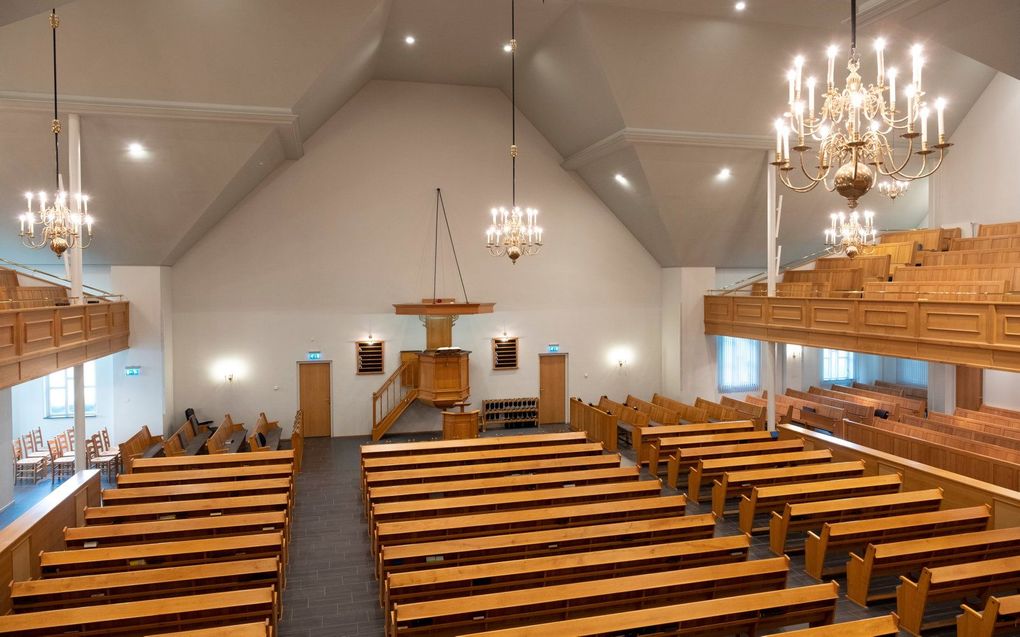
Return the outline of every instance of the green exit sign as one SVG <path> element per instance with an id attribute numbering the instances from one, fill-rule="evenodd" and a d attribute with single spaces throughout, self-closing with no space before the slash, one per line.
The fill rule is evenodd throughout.
<path id="1" fill-rule="evenodd" d="M 321 360 L 322 354 L 321 356 L 321 351 L 309 351 L 307 354 L 307 360 L 312 361 Z"/>

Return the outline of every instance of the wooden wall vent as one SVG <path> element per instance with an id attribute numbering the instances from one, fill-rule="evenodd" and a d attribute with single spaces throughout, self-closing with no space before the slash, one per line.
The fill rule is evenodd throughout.
<path id="1" fill-rule="evenodd" d="M 499 370 L 518 369 L 518 337 L 502 337 L 492 339 L 493 359 L 493 370 Z"/>
<path id="2" fill-rule="evenodd" d="M 356 362 L 357 374 L 384 374 L 384 345 L 383 341 L 356 341 Z"/>

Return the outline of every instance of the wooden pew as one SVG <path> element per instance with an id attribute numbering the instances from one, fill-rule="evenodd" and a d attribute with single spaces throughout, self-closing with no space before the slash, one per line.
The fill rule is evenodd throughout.
<path id="1" fill-rule="evenodd" d="M 68 608 L 0 616 L 0 635 L 15 635 L 19 637 L 48 637 L 70 634 L 116 636 L 150 634 L 182 629 L 217 628 L 226 624 L 256 621 L 268 623 L 275 632 L 277 593 L 269 587 L 258 589 L 169 597 L 161 599 L 118 603 L 78 608 Z"/>
<path id="2" fill-rule="evenodd" d="M 550 507 L 557 507 L 598 502 L 653 497 L 661 494 L 662 486 L 658 480 L 632 480 L 627 482 L 567 487 L 560 487 L 527 491 L 515 491 L 499 493 L 434 499 L 391 502 L 373 505 L 369 518 L 369 526 L 393 522 L 462 516 L 471 516 L 483 513 L 504 512 Z"/>
<path id="3" fill-rule="evenodd" d="M 384 546 L 377 560 L 377 575 L 382 587 L 390 575 L 401 572 L 433 570 L 485 563 L 518 561 L 531 558 L 632 547 L 649 547 L 654 545 L 712 538 L 715 530 L 715 518 L 710 514 L 684 516 L 682 509 L 679 514 L 644 520 L 601 523 L 596 520 L 592 525 L 506 533 L 481 536 L 468 540 L 443 540 L 405 545 Z"/>
<path id="4" fill-rule="evenodd" d="M 262 466 L 246 466 L 227 468 L 168 471 L 122 474 L 117 475 L 117 485 L 124 488 L 139 487 L 164 486 L 199 483 L 208 483 L 220 481 L 256 480 L 291 477 L 294 472 L 293 464 L 281 464 Z"/>
<path id="5" fill-rule="evenodd" d="M 762 431 L 736 431 L 738 432 L 717 433 L 698 435 L 687 435 L 652 439 L 648 442 L 649 446 L 648 458 L 649 472 L 654 476 L 659 474 L 664 468 L 663 464 L 666 457 L 674 454 L 681 449 L 762 442 L 772 440 L 772 432 Z"/>
<path id="6" fill-rule="evenodd" d="M 951 240 L 950 245 L 950 251 L 967 250 L 981 250 L 1006 249 L 1020 247 L 1020 235 L 1007 235 L 1003 236 L 971 237 L 964 238 L 958 237 Z"/>
<path id="7" fill-rule="evenodd" d="M 862 477 L 866 468 L 863 460 L 845 462 L 804 464 L 805 465 L 750 469 L 726 472 L 712 483 L 712 511 L 721 520 L 725 514 L 725 504 L 727 500 L 750 494 L 754 488 L 788 483 L 800 483 L 845 478 Z M 687 497 L 692 498 L 690 492 Z"/>
<path id="8" fill-rule="evenodd" d="M 650 426 L 649 414 L 610 399 L 606 396 L 601 396 L 597 408 L 615 419 L 619 438 L 633 438 L 633 431 Z"/>
<path id="9" fill-rule="evenodd" d="M 679 425 L 681 420 L 680 413 L 663 406 L 648 402 L 628 394 L 625 401 L 624 405 L 630 407 L 647 414 L 651 423 L 662 425 Z"/>
<path id="10" fill-rule="evenodd" d="M 910 416 L 901 416 L 900 421 L 905 424 L 961 438 L 965 438 L 977 442 L 1015 451 L 1020 451 L 1020 440 L 1017 436 L 1020 431 L 1006 427 L 1002 427 L 995 425 L 987 425 L 953 417 L 950 422 L 941 422 L 937 419 L 927 419 Z"/>
<path id="11" fill-rule="evenodd" d="M 775 296 L 780 297 L 825 297 L 829 296 L 831 286 L 827 283 L 805 282 L 787 283 L 777 282 L 775 288 Z M 751 284 L 750 296 L 768 296 L 768 283 L 759 281 Z"/>
<path id="12" fill-rule="evenodd" d="M 592 405 L 588 404 L 576 397 L 569 397 L 569 407 L 570 429 L 576 432 L 583 433 L 590 442 L 601 442 L 607 451 L 616 452 L 621 441 L 626 442 L 631 426 L 623 423 L 615 416 Z"/>
<path id="13" fill-rule="evenodd" d="M 147 426 L 143 426 L 138 432 L 133 435 L 127 440 L 119 445 L 123 468 L 128 472 L 132 471 L 132 463 L 136 458 L 149 457 L 153 457 L 162 451 L 163 440 L 162 436 L 153 436 L 150 432 Z"/>
<path id="14" fill-rule="evenodd" d="M 166 456 L 174 457 L 198 455 L 212 433 L 206 425 L 196 427 L 190 420 L 186 420 L 178 429 L 165 438 L 163 450 Z"/>
<path id="15" fill-rule="evenodd" d="M 898 267 L 894 274 L 894 281 L 922 281 L 955 282 L 964 283 L 978 281 L 992 281 L 1003 280 L 1007 281 L 1007 291 L 1012 292 L 1020 290 L 1020 266 L 1014 264 L 1004 265 L 939 266 L 913 267 Z"/>
<path id="16" fill-rule="evenodd" d="M 48 578 L 98 574 L 125 571 L 263 558 L 279 558 L 283 563 L 284 539 L 280 532 L 221 537 L 101 548 L 43 551 L 40 557 L 40 571 L 44 579 Z"/>
<path id="17" fill-rule="evenodd" d="M 888 241 L 880 243 L 872 248 L 870 253 L 877 256 L 882 255 L 889 255 L 890 259 L 889 275 L 898 267 L 912 267 L 916 265 L 920 262 L 920 246 L 912 240 L 897 242 Z"/>
<path id="18" fill-rule="evenodd" d="M 464 467 L 470 465 L 512 460 L 537 459 L 550 459 L 581 456 L 588 457 L 603 455 L 603 447 L 601 443 L 582 443 L 576 444 L 500 449 L 454 453 L 422 454 L 410 456 L 387 458 L 373 458 L 364 460 L 364 471 L 365 479 L 363 486 L 367 485 L 367 477 L 377 472 L 400 471 L 446 466 Z"/>
<path id="19" fill-rule="evenodd" d="M 784 394 L 776 395 L 777 417 L 778 423 L 790 422 L 804 426 L 814 430 L 819 430 L 831 433 L 835 428 L 835 424 L 843 420 L 845 414 L 844 409 Z M 763 406 L 767 405 L 767 392 L 763 392 L 764 397 L 756 397 L 749 395 L 745 397 L 745 401 Z M 784 418 L 779 415 L 783 410 L 788 415 Z"/>
<path id="20" fill-rule="evenodd" d="M 666 408 L 677 413 L 682 421 L 690 423 L 698 423 L 708 421 L 708 415 L 706 410 L 695 407 L 656 393 L 657 394 L 653 394 L 652 403 Z"/>
<path id="21" fill-rule="evenodd" d="M 586 439 L 583 433 L 573 432 L 488 437 L 471 439 L 441 440 L 401 443 L 374 443 L 361 445 L 360 452 L 362 463 L 369 458 L 396 457 L 432 453 L 446 453 L 478 451 L 489 449 L 510 448 L 585 443 Z"/>
<path id="22" fill-rule="evenodd" d="M 863 283 L 863 270 L 859 268 L 833 268 L 821 270 L 784 270 L 782 282 L 787 283 L 809 282 L 813 284 L 829 284 L 831 292 L 829 296 L 841 296 L 848 292 L 860 291 Z"/>
<path id="23" fill-rule="evenodd" d="M 260 412 L 257 421 L 256 427 L 248 441 L 249 447 L 252 451 L 270 451 L 279 449 L 283 431 L 278 421 L 269 421 L 264 412 Z"/>
<path id="24" fill-rule="evenodd" d="M 174 470 L 221 468 L 248 466 L 255 466 L 294 463 L 294 450 L 281 450 L 273 452 L 254 452 L 242 454 L 221 454 L 210 456 L 151 458 L 138 458 L 132 464 L 132 472 L 144 472 Z"/>
<path id="25" fill-rule="evenodd" d="M 982 403 L 976 413 L 985 414 L 992 414 L 1020 423 L 1020 411 L 1012 410 L 1000 407 L 997 407 Z"/>
<path id="26" fill-rule="evenodd" d="M 702 423 L 698 423 L 675 425 L 663 425 L 636 429 L 633 435 L 633 446 L 642 464 L 648 462 L 648 457 L 652 450 L 651 445 L 652 440 L 668 437 L 738 432 L 750 432 L 755 430 L 755 424 L 747 419 L 742 421 Z"/>
<path id="27" fill-rule="evenodd" d="M 922 387 L 898 383 L 894 383 L 880 380 L 875 380 L 873 384 L 879 387 L 884 387 L 898 389 L 902 391 L 903 395 L 915 398 L 927 400 L 928 396 L 928 391 L 926 387 Z"/>
<path id="28" fill-rule="evenodd" d="M 11 589 L 13 612 L 20 613 L 42 610 L 164 598 L 183 595 L 269 587 L 279 593 L 282 589 L 282 575 L 281 562 L 276 558 L 252 559 L 150 569 L 70 577 L 64 577 L 12 582 Z"/>
<path id="29" fill-rule="evenodd" d="M 742 495 L 739 506 L 739 527 L 742 532 L 750 534 L 754 530 L 753 523 L 756 516 L 783 510 L 787 504 L 831 500 L 854 495 L 878 495 L 898 492 L 902 483 L 902 477 L 898 474 L 881 475 L 813 482 L 759 486 L 752 488 L 749 495 Z"/>
<path id="30" fill-rule="evenodd" d="M 690 470 L 687 482 L 688 498 L 700 497 L 701 487 L 729 471 L 761 469 L 775 467 L 792 467 L 802 465 L 831 462 L 832 454 L 828 449 L 807 451 L 795 451 L 780 453 L 771 453 L 749 456 L 732 456 L 708 459 L 701 459 Z M 676 472 L 670 471 L 670 480 L 676 479 Z M 677 485 L 675 481 L 671 481 L 668 485 L 675 489 Z"/>
<path id="31" fill-rule="evenodd" d="M 735 410 L 741 418 L 753 421 L 757 429 L 762 430 L 766 430 L 767 407 L 753 403 L 742 401 L 723 395 L 720 399 L 720 404 L 725 407 Z"/>
<path id="32" fill-rule="evenodd" d="M 898 616 L 894 613 L 883 616 L 853 621 L 842 622 L 806 629 L 782 632 L 782 637 L 895 637 L 900 634 Z"/>
<path id="33" fill-rule="evenodd" d="M 197 518 L 222 515 L 229 513 L 251 513 L 263 511 L 286 511 L 290 504 L 290 497 L 286 494 L 267 495 L 186 500 L 134 505 L 121 505 L 85 508 L 84 517 L 86 525 L 141 521 L 151 521 L 178 518 Z"/>
<path id="34" fill-rule="evenodd" d="M 899 413 L 899 406 L 888 395 L 881 398 L 873 398 L 831 389 L 828 390 L 823 388 L 813 386 L 809 388 L 809 393 L 818 396 L 823 396 L 862 406 L 871 410 L 873 416 L 878 414 L 881 411 L 887 412 L 888 416 L 895 418 Z M 848 413 L 852 413 L 850 410 L 843 407 Z"/>
<path id="35" fill-rule="evenodd" d="M 878 595 L 870 593 L 874 576 L 889 574 L 900 575 L 915 571 L 921 567 L 953 566 L 971 562 L 1020 555 L 1020 526 L 998 529 L 879 544 L 868 544 L 864 557 L 851 553 L 847 568 L 847 597 L 862 606 L 866 606 L 870 601 L 888 598 L 890 595 Z"/>
<path id="36" fill-rule="evenodd" d="M 712 402 L 698 396 L 695 402 L 695 407 L 706 411 L 709 420 L 718 421 L 735 421 L 744 419 L 737 410 L 725 406 L 719 403 Z"/>
<path id="37" fill-rule="evenodd" d="M 1020 594 L 1002 597 L 992 596 L 987 601 L 982 611 L 976 611 L 966 604 L 962 605 L 962 614 L 957 617 L 957 636 L 962 637 L 992 637 L 998 634 L 1015 634 L 1020 627 Z"/>
<path id="38" fill-rule="evenodd" d="M 851 269 L 856 268 L 862 270 L 862 279 L 865 283 L 871 281 L 886 281 L 893 271 L 892 254 L 871 254 L 869 255 L 860 255 L 852 259 L 848 257 L 830 257 L 820 258 L 815 261 L 815 270 L 840 269 Z"/>
<path id="39" fill-rule="evenodd" d="M 844 556 L 855 550 L 862 552 L 867 545 L 917 539 L 986 530 L 991 522 L 991 508 L 987 505 L 955 509 L 939 510 L 929 512 L 823 524 L 819 533 L 809 530 L 805 544 L 805 570 L 812 578 L 821 581 L 825 575 L 844 572 L 844 566 L 825 569 L 826 558 L 835 553 Z"/>
<path id="40" fill-rule="evenodd" d="M 917 426 L 928 426 L 932 423 L 936 423 L 952 425 L 959 430 L 968 430 L 983 433 L 988 433 L 998 436 L 1013 437 L 1020 432 L 1020 428 L 1006 424 L 1000 424 L 983 419 L 974 419 L 964 416 L 944 414 L 936 412 L 929 412 L 927 418 L 904 417 L 903 422 Z"/>
<path id="41" fill-rule="evenodd" d="M 1020 222 L 1003 222 L 991 224 L 979 224 L 977 235 L 979 237 L 1004 236 L 1015 236 L 1020 235 Z"/>
<path id="42" fill-rule="evenodd" d="M 982 405 L 980 410 L 975 411 L 957 407 L 954 411 L 954 415 L 973 420 L 978 420 L 1015 428 L 1020 428 L 1020 419 L 1016 419 L 1015 412 L 998 408 L 992 408 L 986 405 Z"/>
<path id="43" fill-rule="evenodd" d="M 468 516 L 441 517 L 419 520 L 392 522 L 376 525 L 376 543 L 372 548 L 374 554 L 378 553 L 381 547 L 453 539 L 469 538 L 490 535 L 495 531 L 508 532 L 539 530 L 658 518 L 675 515 L 683 515 L 686 504 L 685 495 L 642 498 L 557 507 L 528 509 L 506 512 L 486 513 Z"/>
<path id="44" fill-rule="evenodd" d="M 478 479 L 488 477 L 510 476 L 520 474 L 535 474 L 584 469 L 602 469 L 620 466 L 621 456 L 617 453 L 597 456 L 585 456 L 539 460 L 511 461 L 472 465 L 470 473 L 466 472 L 460 467 L 454 466 L 398 471 L 388 471 L 366 476 L 367 489 L 364 498 L 367 506 L 367 491 L 375 488 L 454 481 L 464 479 Z"/>
<path id="45" fill-rule="evenodd" d="M 418 571 L 391 573 L 384 579 L 383 608 L 389 610 L 395 604 L 417 603 L 434 599 L 492 593 L 539 586 L 544 586 L 713 565 L 743 562 L 747 560 L 751 541 L 745 536 L 722 537 L 538 557 L 497 562 L 488 562 Z"/>
<path id="46" fill-rule="evenodd" d="M 797 390 L 787 389 L 786 395 L 804 400 L 822 404 L 843 410 L 845 418 L 852 418 L 857 421 L 862 423 L 869 424 L 875 419 L 874 409 L 871 407 L 840 398 L 835 398 L 820 394 L 804 392 Z"/>
<path id="47" fill-rule="evenodd" d="M 554 635 L 581 637 L 609 634 L 652 634 L 643 629 L 657 628 L 655 634 L 714 635 L 757 634 L 782 627 L 806 623 L 814 626 L 832 623 L 838 596 L 838 584 L 832 583 L 743 595 L 633 611 L 598 615 L 583 618 L 476 633 L 467 637 L 547 637 Z"/>
<path id="48" fill-rule="evenodd" d="M 293 454 L 295 473 L 300 473 L 302 465 L 304 444 L 303 429 L 303 413 L 299 408 L 296 412 L 290 439 L 291 449 Z"/>
<path id="49" fill-rule="evenodd" d="M 716 599 L 738 595 L 780 590 L 785 586 L 788 568 L 787 557 L 728 564 L 725 570 L 714 566 L 650 573 L 575 583 L 552 585 L 537 589 L 525 589 L 406 604 L 396 604 L 390 614 L 390 636 L 423 634 L 438 637 L 459 635 L 466 629 L 489 630 L 513 626 L 526 618 L 528 623 L 584 617 L 599 612 L 620 612 L 707 599 Z"/>
<path id="50" fill-rule="evenodd" d="M 803 440 L 773 440 L 764 442 L 759 442 L 679 449 L 668 458 L 667 481 L 668 485 L 677 485 L 680 474 L 686 474 L 702 460 L 729 458 L 742 456 L 749 457 L 767 454 L 778 454 L 803 451 L 804 447 Z"/>
<path id="51" fill-rule="evenodd" d="M 130 487 L 102 490 L 103 505 L 122 505 L 167 502 L 207 498 L 220 498 L 238 496 L 250 496 L 270 494 L 286 494 L 292 497 L 293 482 L 290 477 L 255 480 L 244 480 L 160 486 Z"/>
<path id="52" fill-rule="evenodd" d="M 288 534 L 287 515 L 284 510 L 266 512 L 153 521 L 115 524 L 98 524 L 86 526 L 64 528 L 64 541 L 67 549 L 105 547 L 189 539 L 200 539 L 232 535 L 256 534 L 277 531 Z"/>
<path id="53" fill-rule="evenodd" d="M 774 511 L 769 521 L 770 549 L 782 555 L 788 551 L 786 544 L 791 533 L 819 530 L 823 524 L 828 523 L 884 517 L 894 514 L 928 512 L 938 510 L 942 500 L 942 489 L 936 489 L 855 496 L 838 499 L 787 504 L 781 513 Z"/>
<path id="54" fill-rule="evenodd" d="M 897 408 L 896 413 L 901 415 L 906 414 L 917 416 L 923 416 L 926 411 L 926 401 L 905 397 L 870 391 L 859 387 L 852 387 L 836 384 L 832 384 L 831 391 L 869 398 L 881 402 L 893 405 Z"/>
<path id="55" fill-rule="evenodd" d="M 925 625 L 924 616 L 928 603 L 932 601 L 966 599 L 972 597 L 984 597 L 990 593 L 1015 592 L 1020 588 L 1020 556 L 1013 556 L 939 567 L 925 567 L 916 583 L 902 575 L 897 590 L 897 612 L 901 619 L 900 626 L 909 633 L 919 637 Z"/>
<path id="56" fill-rule="evenodd" d="M 226 626 L 220 626 L 215 628 L 191 630 L 169 633 L 161 633 L 159 637 L 272 637 L 272 633 L 267 621 Z M 156 637 L 153 634 L 146 637 Z"/>
<path id="57" fill-rule="evenodd" d="M 397 502 L 419 501 L 439 498 L 521 491 L 528 491 L 555 486 L 573 486 L 606 484 L 635 481 L 640 478 L 640 468 L 636 466 L 626 467 L 531 474 L 522 474 L 490 478 L 479 478 L 387 487 L 370 487 L 368 493 L 369 505 Z"/>
<path id="58" fill-rule="evenodd" d="M 897 242 L 911 242 L 919 245 L 922 251 L 944 251 L 949 250 L 951 241 L 960 237 L 962 233 L 960 228 L 921 228 L 917 229 L 888 232 L 883 233 L 879 238 L 880 243 Z"/>
<path id="59" fill-rule="evenodd" d="M 793 422 L 793 416 L 794 410 L 792 404 L 781 402 L 777 397 L 776 406 L 776 424 Z M 763 410 L 766 414 L 767 421 L 767 413 L 768 401 L 764 399 L 751 395 L 746 395 L 743 402 L 749 405 L 753 405 Z"/>
<path id="60" fill-rule="evenodd" d="M 242 423 L 234 423 L 228 413 L 222 422 L 208 438 L 206 442 L 206 448 L 209 454 L 236 453 L 241 449 L 247 436 L 247 430 Z"/>
<path id="61" fill-rule="evenodd" d="M 959 265 L 991 265 L 1020 263 L 1020 246 L 1011 248 L 1004 248 L 980 250 L 960 250 L 948 252 L 926 254 L 921 256 L 922 266 Z"/>

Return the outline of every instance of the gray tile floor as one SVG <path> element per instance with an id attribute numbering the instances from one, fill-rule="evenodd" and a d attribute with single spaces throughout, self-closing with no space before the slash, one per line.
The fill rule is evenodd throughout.
<path id="1" fill-rule="evenodd" d="M 383 635 L 383 615 L 378 603 L 377 590 L 360 501 L 359 470 L 359 448 L 367 439 L 350 438 L 346 439 L 306 439 L 304 469 L 299 478 L 288 577 L 280 635 L 286 637 Z M 842 598 L 837 609 L 837 621 L 847 621 L 885 614 L 896 609 L 893 601 L 866 610 Z M 815 584 L 803 571 L 803 556 L 792 555 L 788 587 Z M 752 559 L 771 558 L 766 536 L 756 536 L 752 543 Z M 731 515 L 717 526 L 717 536 L 739 534 Z M 488 436 L 534 433 L 533 429 L 489 432 Z M 958 601 L 941 608 L 947 618 L 958 614 Z M 687 510 L 692 514 L 701 512 L 697 504 L 691 503 Z M 624 450 L 625 463 L 633 464 L 633 454 Z M 392 441 L 407 441 L 414 437 L 400 437 Z M 842 589 L 846 581 L 837 577 Z M 949 629 L 942 634 L 954 634 L 955 630 Z"/>

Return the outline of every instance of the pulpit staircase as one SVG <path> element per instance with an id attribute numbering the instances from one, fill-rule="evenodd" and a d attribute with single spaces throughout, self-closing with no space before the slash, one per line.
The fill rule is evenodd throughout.
<path id="1" fill-rule="evenodd" d="M 396 369 L 377 391 L 373 393 L 373 409 L 372 440 L 377 441 L 383 436 L 418 397 L 418 360 L 406 360 Z"/>

